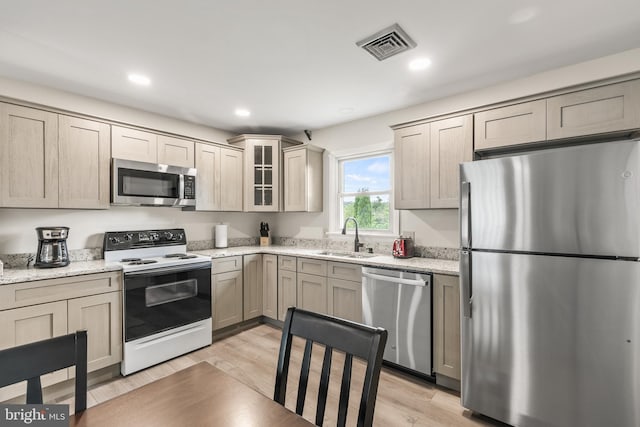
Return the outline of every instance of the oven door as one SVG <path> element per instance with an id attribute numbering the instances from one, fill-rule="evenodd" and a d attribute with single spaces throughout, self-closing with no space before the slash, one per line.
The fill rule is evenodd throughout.
<path id="1" fill-rule="evenodd" d="M 212 314 L 211 295 L 211 262 L 126 273 L 124 277 L 124 324 L 125 342 L 131 341 L 173 328 L 210 318 Z"/>

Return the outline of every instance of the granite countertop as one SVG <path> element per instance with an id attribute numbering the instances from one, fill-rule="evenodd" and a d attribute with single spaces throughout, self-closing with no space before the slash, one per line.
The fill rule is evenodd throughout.
<path id="1" fill-rule="evenodd" d="M 262 253 L 321 259 L 375 267 L 399 269 L 403 269 L 421 272 L 430 272 L 451 275 L 459 275 L 459 265 L 458 261 L 429 258 L 420 258 L 398 259 L 388 255 L 376 255 L 364 258 L 354 258 L 336 255 L 342 251 L 331 251 L 319 249 L 311 249 L 288 246 L 270 246 L 266 247 L 254 246 L 241 246 L 222 249 L 211 249 L 195 251 L 191 251 L 199 254 L 211 256 L 214 261 L 218 258 Z M 4 268 L 4 274 L 0 278 L 0 285 L 82 275 L 121 270 L 121 266 L 117 264 L 109 264 L 102 260 L 92 261 L 72 261 L 69 266 L 57 268 L 49 268 L 43 269 L 31 267 L 17 268 Z M 320 252 L 331 252 L 335 255 L 324 254 Z"/>
<path id="2" fill-rule="evenodd" d="M 66 277 L 98 273 L 112 271 L 120 271 L 121 267 L 116 264 L 108 264 L 103 260 L 96 260 L 92 261 L 72 261 L 67 267 L 51 268 L 36 268 L 32 266 L 20 268 L 4 268 L 4 272 L 0 279 L 0 285 L 49 279 Z"/>

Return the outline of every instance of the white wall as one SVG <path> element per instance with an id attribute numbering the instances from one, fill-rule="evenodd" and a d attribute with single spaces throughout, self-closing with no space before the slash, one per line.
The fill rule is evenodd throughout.
<path id="1" fill-rule="evenodd" d="M 313 130 L 311 144 L 322 147 L 331 152 L 364 149 L 369 146 L 378 146 L 391 144 L 393 140 L 393 133 L 389 126 L 440 114 L 444 114 L 567 87 L 640 71 L 640 48 L 613 55 L 541 73 L 528 77 L 406 108 L 322 129 Z M 400 231 L 415 231 L 417 245 L 430 246 L 457 247 L 459 243 L 457 209 L 401 211 L 400 220 Z M 277 219 L 276 225 L 280 231 L 279 235 L 306 237 L 310 229 L 317 235 L 319 226 L 323 226 L 326 232 L 329 222 L 329 218 L 326 212 L 320 216 L 316 214 L 281 214 Z M 304 133 L 293 137 L 302 141 L 308 141 Z M 327 200 L 327 176 L 325 176 L 325 208 Z"/>

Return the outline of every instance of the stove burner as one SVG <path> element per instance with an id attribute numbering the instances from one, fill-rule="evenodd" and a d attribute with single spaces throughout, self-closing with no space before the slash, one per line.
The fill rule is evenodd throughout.
<path id="1" fill-rule="evenodd" d="M 122 262 L 134 262 L 139 261 L 142 259 L 140 258 L 125 258 L 120 261 Z"/>
<path id="2" fill-rule="evenodd" d="M 197 255 L 185 255 L 179 258 L 180 259 L 188 259 L 197 258 Z"/>
<path id="3" fill-rule="evenodd" d="M 188 255 L 185 253 L 171 253 L 173 254 L 168 254 L 163 257 L 168 258 L 182 258 Z"/>
<path id="4" fill-rule="evenodd" d="M 157 260 L 145 259 L 139 259 L 128 263 L 128 265 L 135 265 L 150 264 L 159 262 Z"/>

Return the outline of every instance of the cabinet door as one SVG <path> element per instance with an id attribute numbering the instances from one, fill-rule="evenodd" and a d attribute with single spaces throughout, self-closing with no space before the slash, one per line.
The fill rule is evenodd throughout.
<path id="1" fill-rule="evenodd" d="M 221 207 L 221 159 L 220 157 L 221 151 L 220 147 L 201 143 L 196 144 L 195 166 L 197 170 L 196 181 L 196 210 L 207 211 L 219 211 Z"/>
<path id="2" fill-rule="evenodd" d="M 221 210 L 226 211 L 243 211 L 243 206 L 244 183 L 243 178 L 244 174 L 243 169 L 243 152 L 231 149 L 221 148 L 221 186 L 220 190 L 221 204 Z"/>
<path id="3" fill-rule="evenodd" d="M 113 158 L 123 159 L 153 163 L 158 163 L 157 148 L 157 135 L 152 133 L 133 129 L 116 126 L 112 126 L 112 133 L 111 152 Z"/>
<path id="4" fill-rule="evenodd" d="M 303 309 L 315 312 L 326 314 L 328 313 L 327 302 L 327 278 L 325 277 L 307 274 L 299 273 L 297 275 L 297 306 Z"/>
<path id="5" fill-rule="evenodd" d="M 472 114 L 434 122 L 430 124 L 431 133 L 430 144 L 430 208 L 457 208 L 459 192 L 459 163 L 472 160 L 473 148 L 473 125 Z"/>
<path id="6" fill-rule="evenodd" d="M 244 273 L 243 288 L 243 299 L 244 303 L 243 312 L 244 312 L 243 319 L 246 320 L 263 315 L 263 291 L 262 268 L 262 254 L 254 254 L 252 255 L 247 255 L 243 257 L 243 269 Z"/>
<path id="7" fill-rule="evenodd" d="M 249 181 L 246 186 L 247 192 L 245 197 L 246 203 L 246 207 L 248 211 L 276 212 L 280 210 L 280 195 L 279 191 L 280 183 L 280 145 L 278 141 L 268 140 L 250 140 L 246 145 L 245 157 L 245 162 L 247 166 Z"/>
<path id="8" fill-rule="evenodd" d="M 362 322 L 362 282 L 357 282 L 347 281 L 339 279 L 330 278 L 327 280 L 328 290 L 328 314 L 337 317 L 358 322 Z"/>
<path id="9" fill-rule="evenodd" d="M 189 168 L 194 168 L 194 156 L 195 142 L 189 140 L 176 138 L 163 135 L 157 135 L 157 149 L 158 163 Z"/>
<path id="10" fill-rule="evenodd" d="M 460 380 L 460 307 L 459 278 L 454 276 L 436 275 L 434 277 L 434 308 L 434 371 L 438 373 L 454 379 Z"/>
<path id="11" fill-rule="evenodd" d="M 240 323 L 243 319 L 243 277 L 241 269 L 240 271 L 231 271 L 226 273 L 216 274 L 212 276 L 213 292 L 212 305 L 213 303 L 213 329 L 217 330 L 235 324 Z"/>
<path id="12" fill-rule="evenodd" d="M 112 292 L 68 300 L 68 329 L 70 333 L 83 329 L 87 330 L 88 359 L 88 371 L 92 371 L 118 363 L 122 360 L 122 292 Z M 75 376 L 75 368 L 70 368 L 70 376 Z"/>
<path id="13" fill-rule="evenodd" d="M 42 304 L 9 310 L 0 311 L 0 350 L 26 344 L 37 341 L 67 334 L 67 301 L 59 301 L 51 303 Z M 0 402 L 26 393 L 26 382 L 0 388 Z M 66 368 L 41 377 L 43 387 L 68 379 L 68 372 Z"/>
<path id="14" fill-rule="evenodd" d="M 108 209 L 110 200 L 110 154 L 111 128 L 109 124 L 63 115 L 59 115 L 59 208 L 94 209 Z"/>
<path id="15" fill-rule="evenodd" d="M 430 141 L 429 124 L 423 124 L 395 130 L 394 143 L 394 208 L 399 209 L 420 209 L 429 208 L 430 173 L 429 154 Z"/>
<path id="16" fill-rule="evenodd" d="M 546 140 L 546 100 L 538 100 L 484 111 L 474 114 L 474 150 L 479 151 L 487 149 Z"/>
<path id="17" fill-rule="evenodd" d="M 286 316 L 287 309 L 290 307 L 297 307 L 297 273 L 294 271 L 284 270 L 280 269 L 278 273 L 278 320 L 284 321 Z"/>
<path id="18" fill-rule="evenodd" d="M 547 139 L 563 138 L 618 131 L 640 128 L 640 79 L 626 82 L 604 86 L 553 97 L 547 99 Z"/>
<path id="19" fill-rule="evenodd" d="M 58 208 L 58 118 L 56 114 L 40 110 L 8 104 L 0 104 L 0 206 L 4 207 L 45 208 Z"/>
<path id="20" fill-rule="evenodd" d="M 277 255 L 263 254 L 263 315 L 276 320 L 278 313 L 278 309 L 277 305 L 278 301 L 278 285 L 277 262 Z"/>
<path id="21" fill-rule="evenodd" d="M 307 149 L 297 149 L 285 152 L 283 156 L 284 182 L 284 211 L 307 211 Z"/>

